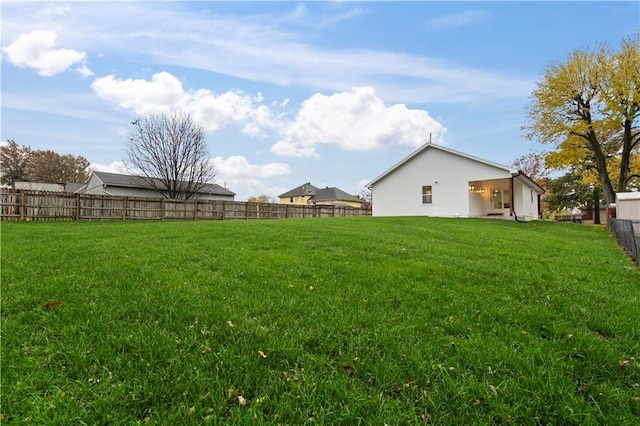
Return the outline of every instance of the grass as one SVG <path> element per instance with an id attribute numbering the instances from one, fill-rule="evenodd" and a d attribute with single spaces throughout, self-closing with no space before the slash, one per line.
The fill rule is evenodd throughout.
<path id="1" fill-rule="evenodd" d="M 602 227 L 539 222 L 521 223 L 493 220 L 420 218 L 337 218 L 305 220 L 200 222 L 2 223 L 1 423 L 74 424 L 251 424 L 498 424 L 631 425 L 640 423 L 640 273 Z"/>

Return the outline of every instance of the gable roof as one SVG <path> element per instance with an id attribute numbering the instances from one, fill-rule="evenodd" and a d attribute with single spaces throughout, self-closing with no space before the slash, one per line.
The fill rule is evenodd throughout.
<path id="1" fill-rule="evenodd" d="M 374 179 L 366 185 L 369 189 L 374 184 L 399 168 L 417 155 L 429 149 L 435 149 L 475 161 L 501 169 L 512 174 L 517 174 L 518 170 L 477 157 L 437 145 L 429 142 L 423 145 L 410 154 L 399 162 L 394 165 L 386 171 Z"/>
<path id="2" fill-rule="evenodd" d="M 96 171 L 92 173 L 101 180 L 105 184 L 109 186 L 133 188 L 153 190 L 161 191 L 165 189 L 164 185 L 160 179 L 154 178 L 150 181 L 140 176 L 120 174 Z M 235 196 L 235 193 L 219 185 L 211 183 L 205 183 L 198 192 L 200 194 L 225 195 Z"/>
<path id="3" fill-rule="evenodd" d="M 318 188 L 308 182 L 302 185 L 284 193 L 278 196 L 281 197 L 310 196 L 310 199 L 315 201 L 336 200 L 360 202 L 361 200 L 355 196 L 349 194 L 335 187 Z"/>
<path id="4" fill-rule="evenodd" d="M 369 188 L 377 182 L 381 180 L 421 153 L 429 149 L 435 149 L 490 166 L 503 170 L 508 173 L 513 177 L 517 177 L 528 182 L 538 190 L 538 192 L 543 193 L 544 189 L 534 181 L 521 171 L 514 168 L 497 163 L 474 156 L 464 153 L 429 142 L 423 145 L 380 175 L 368 183 L 365 187 Z"/>
<path id="5" fill-rule="evenodd" d="M 360 202 L 360 199 L 335 187 L 327 187 L 323 189 L 318 189 L 312 199 L 316 201 L 329 200 L 336 200 L 349 201 Z"/>
<path id="6" fill-rule="evenodd" d="M 279 195 L 279 197 L 285 197 L 304 196 L 309 195 L 313 196 L 318 190 L 318 188 L 308 182 L 304 184 L 291 190 Z"/>

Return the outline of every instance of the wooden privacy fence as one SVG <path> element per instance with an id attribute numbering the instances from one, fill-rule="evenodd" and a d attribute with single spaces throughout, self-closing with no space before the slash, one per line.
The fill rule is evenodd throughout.
<path id="1" fill-rule="evenodd" d="M 140 198 L 23 190 L 12 190 L 2 189 L 0 193 L 0 219 L 18 221 L 49 220 L 213 220 L 240 219 L 271 219 L 325 217 L 370 216 L 371 210 L 337 206 L 292 205 L 268 203 L 258 203 L 218 200 L 173 200 L 158 198 Z"/>

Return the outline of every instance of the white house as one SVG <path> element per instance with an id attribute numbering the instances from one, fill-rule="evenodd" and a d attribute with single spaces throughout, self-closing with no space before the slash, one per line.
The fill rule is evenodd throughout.
<path id="1" fill-rule="evenodd" d="M 540 215 L 540 195 L 545 191 L 521 171 L 428 142 L 366 185 L 372 192 L 372 215 L 377 216 L 429 216 L 452 217 L 485 217 L 490 216 L 526 220 L 538 219 Z"/>
<path id="2" fill-rule="evenodd" d="M 155 179 L 151 182 L 139 176 L 100 172 L 97 171 L 92 173 L 86 185 L 76 191 L 78 193 L 119 196 L 138 197 L 161 198 L 166 197 L 166 191 L 161 190 L 164 186 L 160 180 Z M 235 193 L 219 185 L 206 183 L 198 192 L 194 197 L 203 200 L 225 200 L 234 201 Z"/>

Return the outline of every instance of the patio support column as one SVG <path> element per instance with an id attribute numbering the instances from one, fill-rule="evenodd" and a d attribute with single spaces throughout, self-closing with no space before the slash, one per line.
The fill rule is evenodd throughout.
<path id="1" fill-rule="evenodd" d="M 510 191 L 509 214 L 511 216 L 515 215 L 514 214 L 514 179 L 512 176 L 509 180 Z"/>

